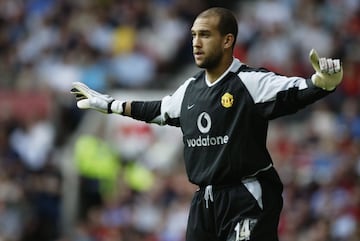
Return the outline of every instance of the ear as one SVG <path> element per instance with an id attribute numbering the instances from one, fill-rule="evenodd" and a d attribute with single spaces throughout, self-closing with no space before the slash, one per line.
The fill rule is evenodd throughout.
<path id="1" fill-rule="evenodd" d="M 233 35 L 229 33 L 230 34 L 226 34 L 224 38 L 224 48 L 231 48 L 233 45 L 235 39 Z"/>

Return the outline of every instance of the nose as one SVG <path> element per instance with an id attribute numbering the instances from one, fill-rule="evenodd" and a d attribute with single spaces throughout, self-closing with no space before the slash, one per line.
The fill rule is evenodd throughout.
<path id="1" fill-rule="evenodd" d="M 195 48 L 201 47 L 201 43 L 200 38 L 196 35 L 194 35 L 192 40 L 192 44 L 194 48 L 197 47 Z"/>

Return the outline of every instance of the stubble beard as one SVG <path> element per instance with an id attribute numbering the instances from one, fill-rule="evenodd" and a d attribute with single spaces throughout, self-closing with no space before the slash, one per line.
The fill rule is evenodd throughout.
<path id="1" fill-rule="evenodd" d="M 217 51 L 217 52 L 206 58 L 201 63 L 197 63 L 197 65 L 199 68 L 208 69 L 212 69 L 216 68 L 219 64 L 221 60 L 222 54 L 220 51 Z"/>

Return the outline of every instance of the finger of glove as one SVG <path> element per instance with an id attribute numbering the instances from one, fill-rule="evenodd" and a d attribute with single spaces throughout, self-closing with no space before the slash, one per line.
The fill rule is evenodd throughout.
<path id="1" fill-rule="evenodd" d="M 76 89 L 74 88 L 72 89 L 71 89 L 70 93 L 74 95 L 76 99 L 76 100 L 80 100 L 88 98 L 84 95 L 82 95 L 84 94 L 80 92 Z"/>
<path id="2" fill-rule="evenodd" d="M 101 96 L 102 94 L 89 88 L 88 86 L 80 82 L 75 82 L 71 85 L 73 85 L 73 89 L 71 90 L 76 89 L 72 92 L 77 93 L 79 93 L 87 97 L 88 98 Z"/>
<path id="3" fill-rule="evenodd" d="M 319 60 L 319 64 L 321 73 L 332 74 L 334 73 L 334 67 L 332 59 L 326 58 L 320 58 Z"/>
<path id="4" fill-rule="evenodd" d="M 78 101 L 86 99 L 89 99 L 87 97 L 81 94 L 79 94 L 75 96 L 76 100 Z"/>
<path id="5" fill-rule="evenodd" d="M 335 73 L 333 60 L 331 59 L 327 59 L 328 67 L 328 73 L 331 74 Z"/>
<path id="6" fill-rule="evenodd" d="M 78 108 L 83 109 L 89 109 L 91 107 L 89 99 L 84 99 L 77 102 L 77 104 Z"/>
<path id="7" fill-rule="evenodd" d="M 89 92 L 89 88 L 85 85 L 79 82 L 75 82 L 72 84 L 73 86 L 72 90 L 71 88 L 71 93 L 75 95 L 75 96 L 79 96 L 81 95 L 87 97 L 85 98 L 90 98 L 91 96 Z"/>
<path id="8" fill-rule="evenodd" d="M 339 59 L 334 59 L 333 61 L 334 69 L 334 70 L 337 74 L 337 72 L 341 72 L 342 70 L 341 64 Z"/>
<path id="9" fill-rule="evenodd" d="M 309 54 L 309 58 L 312 65 L 312 66 L 316 72 L 320 72 L 319 57 L 315 49 L 312 49 Z"/>
<path id="10" fill-rule="evenodd" d="M 319 60 L 321 73 L 324 73 L 330 75 L 338 73 L 342 71 L 342 67 L 339 59 L 333 59 L 327 58 L 329 59 L 323 58 L 322 58 Z"/>
<path id="11" fill-rule="evenodd" d="M 327 67 L 327 62 L 325 58 L 320 58 L 319 61 L 319 71 L 316 72 L 324 73 Z"/>
<path id="12" fill-rule="evenodd" d="M 84 88 L 84 92 L 85 90 L 87 94 L 85 96 L 90 99 L 100 99 L 107 102 L 111 102 L 113 99 L 112 97 L 106 94 L 102 94 L 85 86 Z"/>
<path id="13" fill-rule="evenodd" d="M 102 98 L 94 97 L 90 99 L 89 98 L 89 103 L 91 107 L 96 109 L 99 110 L 104 111 L 106 110 L 107 112 L 108 104 L 109 102 L 106 100 Z"/>
<path id="14" fill-rule="evenodd" d="M 76 88 L 72 88 L 70 92 L 72 94 L 76 96 L 78 95 L 82 95 L 84 94 L 77 89 Z"/>

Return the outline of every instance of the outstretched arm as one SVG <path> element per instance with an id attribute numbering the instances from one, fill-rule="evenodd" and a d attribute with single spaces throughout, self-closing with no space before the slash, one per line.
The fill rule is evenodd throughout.
<path id="1" fill-rule="evenodd" d="M 130 117 L 134 119 L 144 121 L 150 123 L 155 123 L 161 125 L 167 125 L 178 126 L 180 125 L 179 120 L 182 100 L 186 89 L 188 85 L 194 78 L 190 78 L 183 84 L 171 95 L 166 96 L 160 100 L 148 101 L 130 101 L 116 100 L 109 95 L 100 93 L 92 89 L 80 82 L 74 82 L 72 85 L 71 93 L 75 95 L 78 108 L 83 109 L 92 109 L 107 114 L 114 113 Z"/>
<path id="2" fill-rule="evenodd" d="M 71 93 L 75 95 L 77 102 L 78 108 L 83 109 L 92 109 L 98 111 L 102 113 L 109 114 L 113 113 L 131 117 L 135 119 L 144 121 L 149 122 L 153 122 L 154 119 L 160 115 L 161 101 L 127 101 L 115 100 L 111 95 L 103 94 L 91 89 L 83 83 L 79 82 L 74 82 L 72 85 Z"/>
<path id="3" fill-rule="evenodd" d="M 123 101 L 116 100 L 109 95 L 100 93 L 96 91 L 91 89 L 86 85 L 80 82 L 73 82 L 71 92 L 76 97 L 77 103 L 78 108 L 83 109 L 93 109 L 100 112 L 107 114 L 115 113 L 119 114 L 123 114 L 127 104 Z"/>
<path id="4" fill-rule="evenodd" d="M 311 50 L 309 54 L 310 61 L 315 71 L 311 78 L 307 79 L 300 77 L 288 77 L 276 74 L 270 71 L 262 69 L 262 70 L 249 68 L 239 72 L 239 77 L 241 78 L 254 102 L 260 115 L 267 119 L 272 119 L 289 114 L 294 113 L 312 103 L 326 96 L 330 93 L 340 84 L 343 74 L 343 70 L 339 59 L 319 58 L 315 50 Z"/>

